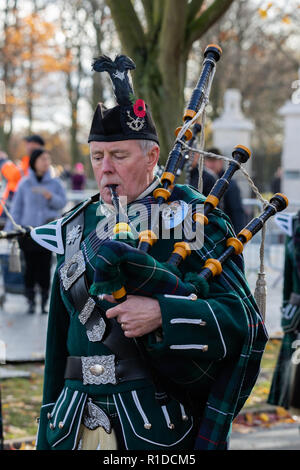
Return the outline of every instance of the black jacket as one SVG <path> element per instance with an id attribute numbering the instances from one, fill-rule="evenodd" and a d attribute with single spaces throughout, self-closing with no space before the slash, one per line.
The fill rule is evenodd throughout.
<path id="1" fill-rule="evenodd" d="M 241 195 L 239 187 L 235 180 L 231 180 L 231 181 L 222 199 L 221 199 L 219 207 L 229 216 L 234 227 L 236 234 L 246 225 L 246 215 L 243 207 Z M 202 177 L 203 181 L 203 187 L 202 192 L 204 196 L 208 195 L 214 184 L 217 179 L 211 173 L 204 169 Z M 190 183 L 191 185 L 198 189 L 198 184 L 199 174 L 198 167 L 196 167 L 191 170 Z M 218 178 L 222 177 L 223 171 L 219 173 Z"/>

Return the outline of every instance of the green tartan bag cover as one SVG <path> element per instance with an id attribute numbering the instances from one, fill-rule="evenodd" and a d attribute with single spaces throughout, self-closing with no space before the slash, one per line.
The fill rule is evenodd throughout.
<path id="1" fill-rule="evenodd" d="M 121 242 L 113 240 L 105 240 L 101 246 L 101 254 L 97 256 L 95 267 L 94 279 L 89 291 L 91 295 L 98 295 L 104 293 L 110 294 L 115 291 L 120 289 L 125 286 L 127 292 L 142 295 L 165 294 L 180 295 L 187 296 L 193 293 L 201 294 L 202 298 L 206 296 L 209 290 L 209 286 L 206 280 L 198 276 L 198 273 L 187 273 L 182 281 L 182 275 L 179 269 L 165 263 L 161 263 L 147 253 Z"/>
<path id="2" fill-rule="evenodd" d="M 284 333 L 289 333 L 295 331 L 299 328 L 300 322 L 300 295 L 298 294 L 292 293 L 289 300 L 286 304 L 282 309 L 282 313 L 281 324 Z"/>

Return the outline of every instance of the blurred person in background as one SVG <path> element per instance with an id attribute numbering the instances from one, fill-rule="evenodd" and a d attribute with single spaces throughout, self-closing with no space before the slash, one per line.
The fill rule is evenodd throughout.
<path id="1" fill-rule="evenodd" d="M 271 182 L 271 192 L 274 194 L 278 192 L 281 192 L 282 173 L 282 168 L 280 167 L 278 167 Z"/>
<path id="2" fill-rule="evenodd" d="M 10 160 L 6 152 L 0 150 L 0 176 L 1 194 L 2 192 L 1 201 L 2 203 L 6 204 L 7 208 L 9 209 L 10 204 L 19 182 L 22 176 L 21 172 L 17 165 Z M 4 224 L 6 220 L 6 215 L 1 204 L 0 205 L 0 216 L 2 223 L 0 221 L 0 225 Z"/>
<path id="3" fill-rule="evenodd" d="M 65 191 L 62 184 L 59 179 L 52 176 L 50 170 L 51 158 L 48 152 L 41 148 L 33 150 L 30 157 L 28 176 L 22 179 L 13 198 L 11 209 L 11 214 L 17 224 L 35 227 L 46 223 L 59 217 L 61 211 L 67 203 Z M 35 310 L 35 286 L 39 284 L 41 291 L 41 309 L 42 313 L 47 313 L 46 306 L 49 294 L 50 282 L 51 258 L 51 252 L 42 247 L 36 243 L 29 237 L 25 237 L 19 241 L 24 254 L 25 264 L 24 280 L 25 284 L 25 292 L 28 302 L 28 313 L 32 314 Z M 9 220 L 5 225 L 5 230 L 11 230 L 13 227 Z"/>
<path id="4" fill-rule="evenodd" d="M 201 193 L 205 196 L 207 196 L 214 185 L 217 179 L 215 173 L 208 168 L 203 167 L 202 176 L 202 188 Z M 198 165 L 200 154 L 195 152 L 193 160 L 191 164 L 190 179 L 189 184 L 197 189 L 198 189 L 199 185 L 199 169 Z"/>
<path id="5" fill-rule="evenodd" d="M 20 163 L 21 173 L 22 171 L 22 176 L 28 176 L 29 168 L 30 156 L 33 151 L 33 150 L 42 148 L 46 145 L 44 140 L 40 135 L 34 134 L 35 135 L 30 135 L 24 138 L 25 145 L 26 149 L 26 153 L 22 158 Z"/>
<path id="6" fill-rule="evenodd" d="M 246 215 L 243 206 L 240 190 L 238 185 L 236 181 L 232 179 L 220 203 L 219 207 L 229 216 L 234 227 L 236 233 L 239 233 L 241 229 L 245 226 L 246 220 Z M 205 167 L 210 170 L 219 178 L 223 175 L 224 171 L 224 163 L 222 159 L 209 157 L 205 158 Z M 221 154 L 220 150 L 216 148 L 212 148 L 207 151 L 213 153 L 219 155 Z"/>
<path id="7" fill-rule="evenodd" d="M 76 163 L 75 168 L 75 170 L 71 176 L 72 188 L 72 190 L 83 190 L 85 186 L 86 179 L 84 167 L 82 163 Z"/>
<path id="8" fill-rule="evenodd" d="M 68 189 L 70 189 L 71 185 L 71 181 L 72 173 L 71 166 L 70 164 L 66 164 L 62 166 L 62 170 L 59 176 L 60 176 L 61 181 L 65 184 L 63 185 Z"/>

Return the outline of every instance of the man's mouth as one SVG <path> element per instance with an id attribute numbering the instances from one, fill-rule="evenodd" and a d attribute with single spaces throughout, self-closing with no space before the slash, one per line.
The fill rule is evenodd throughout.
<path id="1" fill-rule="evenodd" d="M 110 188 L 114 188 L 112 189 L 117 190 L 119 186 L 119 184 L 113 183 L 109 183 L 105 185 L 104 188 L 105 189 L 111 190 L 110 189 Z"/>

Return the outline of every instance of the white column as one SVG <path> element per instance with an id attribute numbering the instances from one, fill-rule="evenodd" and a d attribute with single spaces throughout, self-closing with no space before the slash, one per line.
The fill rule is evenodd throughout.
<path id="1" fill-rule="evenodd" d="M 224 95 L 224 109 L 222 115 L 212 123 L 213 141 L 213 146 L 218 148 L 225 156 L 231 157 L 233 149 L 237 145 L 243 145 L 251 150 L 251 136 L 254 129 L 254 124 L 244 116 L 241 107 L 241 95 L 239 89 L 227 89 Z M 249 185 L 244 176 L 237 172 L 234 177 L 237 181 L 241 190 L 242 197 L 249 197 L 250 191 Z M 251 157 L 248 162 L 244 165 L 251 177 Z"/>
<path id="2" fill-rule="evenodd" d="M 293 94 L 290 101 L 289 99 L 282 108 L 280 108 L 279 113 L 284 119 L 284 136 L 281 161 L 282 171 L 282 192 L 291 200 L 300 201 L 300 79 L 294 81 L 292 85 L 296 89 Z M 300 68 L 299 70 L 299 79 L 300 77 Z"/>

